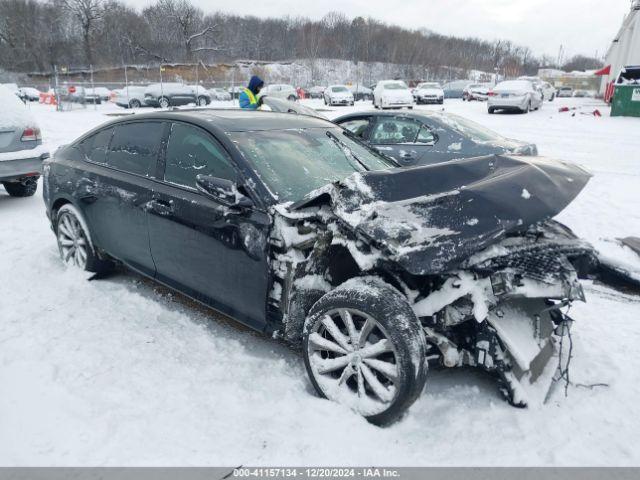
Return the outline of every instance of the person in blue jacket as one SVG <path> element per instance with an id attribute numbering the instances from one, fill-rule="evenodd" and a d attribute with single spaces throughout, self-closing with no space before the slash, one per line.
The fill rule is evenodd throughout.
<path id="1" fill-rule="evenodd" d="M 250 109 L 254 110 L 258 108 L 261 104 L 261 100 L 257 98 L 258 94 L 264 85 L 264 81 L 257 76 L 252 76 L 249 82 L 248 87 L 243 89 L 239 96 L 239 102 L 240 108 L 246 109 Z"/>

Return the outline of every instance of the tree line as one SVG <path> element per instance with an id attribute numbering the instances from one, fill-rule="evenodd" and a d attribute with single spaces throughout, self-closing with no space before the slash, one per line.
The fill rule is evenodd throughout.
<path id="1" fill-rule="evenodd" d="M 265 18 L 204 11 L 187 0 L 158 0 L 141 10 L 134 9 L 117 0 L 0 0 L 0 68 L 16 72 L 49 72 L 56 65 L 71 68 L 101 67 L 137 64 L 186 63 L 202 62 L 206 64 L 244 59 L 267 61 L 306 59 L 313 65 L 316 59 L 330 58 L 361 62 L 379 62 L 403 65 L 410 69 L 437 71 L 444 67 L 461 71 L 478 70 L 492 72 L 497 68 L 505 76 L 534 75 L 540 66 L 555 66 L 552 59 L 536 56 L 530 49 L 507 40 L 488 41 L 442 35 L 425 29 L 413 30 L 386 24 L 375 19 L 361 16 L 352 19 L 334 11 L 317 20 L 297 17 Z M 585 57 L 575 57 L 568 62 L 574 70 L 600 65 L 598 60 Z"/>

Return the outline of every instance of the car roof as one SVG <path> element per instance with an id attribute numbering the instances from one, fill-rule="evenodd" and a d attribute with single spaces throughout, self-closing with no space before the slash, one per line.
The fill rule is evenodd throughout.
<path id="1" fill-rule="evenodd" d="M 442 112 L 429 110 L 413 111 L 403 111 L 401 112 L 368 110 L 370 111 L 361 111 L 348 114 L 335 118 L 334 122 L 339 122 L 351 118 L 355 118 L 365 116 L 390 117 L 397 117 L 419 119 L 427 119 L 440 121 L 449 114 Z"/>
<path id="2" fill-rule="evenodd" d="M 183 109 L 149 113 L 129 115 L 114 122 L 137 120 L 146 120 L 189 121 L 204 126 L 210 125 L 226 132 L 243 132 L 276 130 L 335 127 L 333 123 L 316 117 L 264 111 L 257 111 L 234 109 Z"/>

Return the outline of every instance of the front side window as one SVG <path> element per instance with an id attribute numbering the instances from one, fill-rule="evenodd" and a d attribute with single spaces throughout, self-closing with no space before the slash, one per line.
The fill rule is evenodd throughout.
<path id="1" fill-rule="evenodd" d="M 235 181 L 237 176 L 229 158 L 226 153 L 211 136 L 204 131 L 196 127 L 178 123 L 173 123 L 167 147 L 164 178 L 167 182 L 192 188 L 196 188 L 196 177 L 200 174 Z"/>
<path id="2" fill-rule="evenodd" d="M 349 138 L 348 134 L 339 128 L 311 128 L 307 129 L 227 133 L 245 158 L 251 163 L 257 174 L 275 198 L 280 201 L 296 201 L 301 199 L 308 193 L 329 183 L 343 179 L 356 172 L 387 169 L 396 166 L 389 161 Z"/>
<path id="3" fill-rule="evenodd" d="M 108 129 L 102 130 L 80 142 L 80 148 L 84 156 L 85 160 L 97 163 L 104 164 L 106 163 L 107 153 L 114 129 L 109 127 Z"/>
<path id="4" fill-rule="evenodd" d="M 411 119 L 395 118 L 392 117 L 388 118 L 382 118 L 378 120 L 371 133 L 371 143 L 381 145 L 411 143 L 415 143 L 421 126 L 419 122 Z"/>
<path id="5" fill-rule="evenodd" d="M 148 176 L 154 171 L 161 144 L 164 123 L 159 122 L 138 122 L 122 124 L 117 126 L 110 145 L 107 158 L 107 165 L 122 171 L 139 175 Z"/>

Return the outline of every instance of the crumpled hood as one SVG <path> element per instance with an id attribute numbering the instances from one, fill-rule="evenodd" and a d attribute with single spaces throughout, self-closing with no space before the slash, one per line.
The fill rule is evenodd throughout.
<path id="1" fill-rule="evenodd" d="M 289 210 L 297 210 L 325 203 L 329 204 L 334 214 L 348 227 L 370 241 L 372 245 L 384 252 L 388 259 L 396 262 L 409 272 L 416 275 L 437 274 L 454 270 L 463 260 L 505 237 L 507 233 L 525 230 L 528 226 L 553 217 L 563 210 L 583 189 L 591 175 L 578 165 L 539 157 L 519 157 L 492 155 L 412 168 L 359 173 L 315 191 L 302 200 L 290 206 Z"/>

